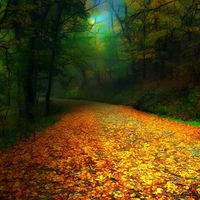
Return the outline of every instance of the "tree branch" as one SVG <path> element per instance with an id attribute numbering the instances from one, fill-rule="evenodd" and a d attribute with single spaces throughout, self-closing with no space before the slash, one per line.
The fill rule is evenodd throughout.
<path id="1" fill-rule="evenodd" d="M 3 17 L 0 19 L 0 24 L 2 24 L 6 18 L 8 13 L 8 7 L 10 6 L 11 0 L 8 0 L 5 10 Z M 0 14 L 1 14 L 4 12 L 2 11 Z"/>
<path id="2" fill-rule="evenodd" d="M 174 2 L 174 0 L 172 0 L 168 2 L 158 6 L 159 7 L 144 9 L 142 10 L 137 13 L 134 14 L 130 16 L 124 20 L 122 21 L 124 22 L 128 20 L 133 20 L 134 19 L 141 14 L 152 11 L 154 11 L 154 12 L 163 7 L 169 4 Z"/>

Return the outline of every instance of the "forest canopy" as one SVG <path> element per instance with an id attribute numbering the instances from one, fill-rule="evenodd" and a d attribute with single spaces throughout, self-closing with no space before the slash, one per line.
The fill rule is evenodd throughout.
<path id="1" fill-rule="evenodd" d="M 50 101 L 52 94 L 52 89 L 55 79 L 62 87 L 75 86 L 84 90 L 88 85 L 101 84 L 109 81 L 118 82 L 119 86 L 141 82 L 147 80 L 179 80 L 178 85 L 198 86 L 200 79 L 200 70 L 199 66 L 200 58 L 200 5 L 199 1 L 191 0 L 73 0 L 68 0 L 2 0 L 0 4 L 0 86 L 1 90 L 0 97 L 0 124 L 1 130 L 7 124 L 8 116 L 14 116 L 17 122 L 23 120 L 31 122 L 37 117 L 39 97 L 44 97 L 46 102 L 45 107 L 45 114 L 50 115 Z M 86 94 L 85 99 L 89 98 Z"/>

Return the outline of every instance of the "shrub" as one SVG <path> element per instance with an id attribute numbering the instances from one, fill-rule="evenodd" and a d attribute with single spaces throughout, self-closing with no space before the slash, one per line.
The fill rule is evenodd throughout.
<path id="1" fill-rule="evenodd" d="M 86 99 L 86 95 L 85 91 L 82 91 L 84 90 L 79 87 L 75 87 L 77 88 L 73 88 L 69 90 L 66 94 L 66 98 L 73 99 Z"/>
<path id="2" fill-rule="evenodd" d="M 162 105 L 158 105 L 157 109 L 156 110 L 156 114 L 163 115 L 167 115 L 169 112 L 169 108 L 166 106 Z"/>

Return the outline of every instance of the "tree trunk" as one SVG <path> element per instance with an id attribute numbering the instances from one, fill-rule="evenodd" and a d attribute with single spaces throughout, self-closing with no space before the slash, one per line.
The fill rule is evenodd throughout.
<path id="1" fill-rule="evenodd" d="M 34 117 L 34 113 L 35 97 L 36 97 L 35 92 L 34 76 L 35 72 L 35 59 L 34 61 L 35 55 L 35 39 L 33 36 L 30 40 L 30 50 L 32 53 L 33 54 L 29 55 L 30 57 L 27 68 L 25 74 L 24 86 L 24 90 L 25 108 L 25 116 L 30 122 L 33 121 Z"/>
<path id="2" fill-rule="evenodd" d="M 143 73 L 142 76 L 144 80 L 146 77 L 146 43 L 145 45 L 146 41 L 146 16 L 144 12 L 143 18 L 144 16 L 143 21 L 143 44 L 142 48 L 143 54 L 143 59 L 142 63 L 143 69 Z"/>
<path id="3" fill-rule="evenodd" d="M 54 64 L 55 62 L 56 52 L 58 40 L 58 36 L 60 28 L 60 22 L 62 15 L 63 8 L 61 3 L 59 6 L 58 4 L 57 17 L 57 18 L 55 22 L 55 26 L 53 39 L 53 43 L 51 57 L 51 62 L 49 71 L 48 82 L 47 90 L 46 95 L 46 115 L 50 115 L 50 101 L 52 85 L 53 75 Z"/>
<path id="4" fill-rule="evenodd" d="M 50 115 L 50 101 L 51 93 L 52 83 L 53 75 L 51 71 L 49 72 L 48 83 L 46 95 L 46 115 Z"/>

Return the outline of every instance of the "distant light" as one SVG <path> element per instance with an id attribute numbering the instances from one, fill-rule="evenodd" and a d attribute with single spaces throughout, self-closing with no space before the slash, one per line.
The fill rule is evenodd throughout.
<path id="1" fill-rule="evenodd" d="M 90 17 L 89 22 L 90 24 L 94 25 L 95 23 L 95 19 L 91 18 Z"/>
<path id="2" fill-rule="evenodd" d="M 97 22 L 100 22 L 107 23 L 108 19 L 108 12 L 105 11 L 103 12 L 97 16 Z"/>

